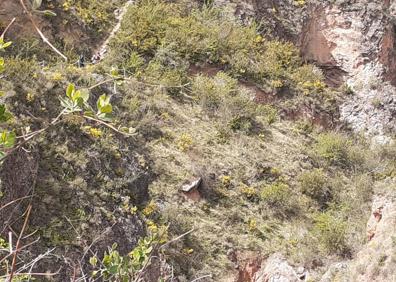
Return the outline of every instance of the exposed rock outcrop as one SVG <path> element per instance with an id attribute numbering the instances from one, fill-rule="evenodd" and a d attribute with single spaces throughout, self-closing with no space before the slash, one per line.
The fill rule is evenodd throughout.
<path id="1" fill-rule="evenodd" d="M 306 59 L 317 64 L 326 70 L 330 83 L 338 87 L 344 83 L 353 90 L 354 94 L 349 97 L 345 97 L 345 101 L 340 109 L 341 119 L 347 122 L 355 131 L 367 133 L 381 143 L 388 141 L 387 135 L 396 129 L 396 121 L 394 117 L 396 113 L 396 88 L 392 85 L 395 81 L 394 76 L 395 63 L 393 57 L 395 39 L 393 33 L 393 27 L 391 9 L 388 1 L 338 1 L 334 4 L 321 4 L 312 8 L 309 19 L 302 33 L 301 42 L 302 53 Z"/>
<path id="2" fill-rule="evenodd" d="M 305 281 L 306 275 L 298 276 L 296 272 L 280 254 L 273 254 L 263 263 L 261 268 L 255 275 L 253 281 L 256 282 L 294 282 Z"/>
<path id="3" fill-rule="evenodd" d="M 372 213 L 367 225 L 368 237 L 368 244 L 357 254 L 355 259 L 351 263 L 349 271 L 349 281 L 396 281 L 396 275 L 396 203 L 395 184 L 390 182 L 384 183 L 383 192 L 376 195 L 373 202 L 372 209 Z"/>
<path id="4" fill-rule="evenodd" d="M 369 220 L 367 224 L 367 244 L 354 256 L 354 260 L 337 263 L 331 266 L 328 270 L 322 277 L 321 282 L 341 281 L 344 282 L 356 281 L 369 282 L 395 281 L 396 277 L 395 269 L 396 269 L 396 211 L 396 196 L 394 192 L 395 184 L 390 180 L 383 183 L 373 201 L 372 208 L 372 212 Z"/>
<path id="5" fill-rule="evenodd" d="M 306 9 L 307 5 L 300 5 L 297 1 L 291 0 L 284 0 L 282 1 L 276 0 L 214 0 L 214 5 L 221 7 L 232 15 L 234 15 L 243 22 L 250 21 L 255 18 L 260 22 L 260 27 L 262 32 L 270 36 L 274 36 L 286 39 L 290 41 L 297 42 L 303 27 L 303 23 L 307 16 Z"/>
<path id="6" fill-rule="evenodd" d="M 345 0 L 335 1 L 307 1 L 299 6 L 297 1 L 236 1 L 216 0 L 215 4 L 227 8 L 243 21 L 254 16 L 262 23 L 262 30 L 267 33 L 294 42 L 300 46 L 303 57 L 308 61 L 314 63 L 324 70 L 329 86 L 338 87 L 344 84 L 352 90 L 354 94 L 347 97 L 340 108 L 341 119 L 357 132 L 364 132 L 380 143 L 385 143 L 390 140 L 389 136 L 396 128 L 396 87 L 396 71 L 394 23 L 396 18 L 396 2 L 380 0 L 370 1 L 366 0 L 360 1 Z"/>

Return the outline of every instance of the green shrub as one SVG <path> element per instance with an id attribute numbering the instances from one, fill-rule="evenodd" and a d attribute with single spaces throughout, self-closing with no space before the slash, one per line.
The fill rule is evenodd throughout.
<path id="1" fill-rule="evenodd" d="M 204 110 L 209 113 L 213 113 L 214 111 L 218 110 L 221 104 L 228 96 L 232 95 L 236 92 L 237 82 L 233 79 L 225 74 L 220 72 L 215 77 L 211 78 L 207 76 L 201 75 L 196 76 L 193 80 L 192 85 L 192 93 L 200 103 Z"/>
<path id="2" fill-rule="evenodd" d="M 279 205 L 280 205 L 286 202 L 289 197 L 290 188 L 287 184 L 280 182 L 274 184 L 264 187 L 264 188 L 261 193 L 261 199 L 267 203 L 274 206 Z"/>
<path id="3" fill-rule="evenodd" d="M 346 164 L 347 160 L 347 148 L 352 144 L 345 137 L 339 134 L 333 133 L 328 133 L 319 135 L 315 149 L 316 153 L 322 158 L 326 159 L 332 163 L 339 164 Z"/>
<path id="4" fill-rule="evenodd" d="M 346 168 L 355 168 L 362 165 L 365 161 L 365 157 L 364 153 L 360 147 L 356 145 L 354 145 L 352 141 L 344 136 L 338 133 L 326 133 L 318 135 L 317 142 L 314 146 L 314 151 L 317 155 L 319 157 L 325 160 L 332 165 L 337 165 Z"/>
<path id="5" fill-rule="evenodd" d="M 250 133 L 253 131 L 256 121 L 256 109 L 257 105 L 246 97 L 241 93 L 237 93 L 239 94 L 228 98 L 224 100 L 221 106 L 220 113 L 221 118 L 224 120 L 224 124 L 228 124 L 230 128 L 234 131 L 241 131 L 246 133 Z"/>
<path id="6" fill-rule="evenodd" d="M 79 0 L 62 0 L 62 9 L 67 12 L 71 11 L 78 19 L 82 21 L 87 25 L 96 30 L 102 32 L 109 27 L 111 23 L 115 20 L 114 11 L 125 1 L 119 0 L 107 1 L 93 0 L 89 1 Z"/>
<path id="7" fill-rule="evenodd" d="M 200 61 L 215 62 L 219 61 L 219 47 L 220 43 L 219 38 L 221 25 L 220 18 L 220 11 L 216 9 L 210 9 L 204 8 L 201 10 L 192 10 L 190 15 L 188 16 L 179 15 L 168 19 L 169 26 L 165 33 L 162 44 L 166 46 L 172 46 L 174 50 L 178 50 L 182 57 L 189 61 L 194 62 Z"/>
<path id="8" fill-rule="evenodd" d="M 295 87 L 306 95 L 313 93 L 319 93 L 323 92 L 326 87 L 324 82 L 324 78 L 323 74 L 319 69 L 312 65 L 305 65 L 298 68 L 294 71 L 292 75 L 292 79 L 295 84 Z"/>
<path id="9" fill-rule="evenodd" d="M 38 76 L 38 71 L 39 67 L 37 62 L 33 59 L 8 58 L 6 60 L 7 67 L 5 70 L 4 75 L 9 79 L 19 83 L 31 81 L 37 80 Z"/>
<path id="10" fill-rule="evenodd" d="M 257 47 L 253 48 L 249 51 L 245 49 L 237 49 L 224 58 L 226 59 L 231 67 L 232 71 L 242 77 L 249 78 L 263 84 L 267 84 L 277 88 L 284 86 L 285 82 L 290 79 L 290 75 L 294 68 L 300 66 L 301 62 L 297 48 L 292 44 L 279 41 L 264 41 L 258 43 L 259 48 Z"/>
<path id="11" fill-rule="evenodd" d="M 282 182 L 277 182 L 270 185 L 265 186 L 262 190 L 260 196 L 261 200 L 266 203 L 269 207 L 273 208 L 276 214 L 284 215 L 286 213 L 291 213 L 295 212 L 297 208 L 296 203 L 289 185 Z"/>
<path id="12" fill-rule="evenodd" d="M 276 78 L 284 76 L 284 72 L 292 70 L 300 66 L 301 64 L 301 60 L 299 56 L 299 51 L 292 43 L 279 41 L 274 40 L 266 42 L 264 55 L 262 61 L 265 70 L 271 78 L 276 79 Z"/>
<path id="13" fill-rule="evenodd" d="M 218 72 L 214 77 L 210 77 L 203 75 L 199 75 L 194 78 L 192 82 L 192 93 L 194 97 L 201 105 L 205 112 L 211 116 L 217 116 L 221 118 L 221 124 L 227 124 L 230 129 L 234 131 L 242 131 L 248 133 L 250 133 L 253 129 L 257 113 L 257 105 L 246 95 L 239 90 L 237 80 L 222 72 Z"/>
<path id="14" fill-rule="evenodd" d="M 181 86 L 186 83 L 187 80 L 184 69 L 170 68 L 166 66 L 155 60 L 152 60 L 144 70 L 144 81 L 150 84 L 156 85 L 160 85 L 166 89 L 168 93 L 174 96 L 178 96 L 181 90 Z"/>
<path id="15" fill-rule="evenodd" d="M 142 54 L 146 54 L 153 55 L 155 52 L 166 32 L 169 19 L 179 15 L 180 11 L 176 5 L 166 3 L 162 1 L 150 0 L 144 0 L 135 5 L 131 5 L 128 9 L 127 13 L 119 31 L 111 43 L 111 47 L 116 51 L 121 51 L 128 52 L 133 51 Z"/>
<path id="16" fill-rule="evenodd" d="M 130 7 L 121 26 L 120 30 L 110 44 L 110 53 L 111 63 L 123 68 L 134 70 L 142 62 L 139 57 L 144 58 L 147 63 L 156 56 L 160 50 L 166 50 L 166 54 L 174 55 L 188 64 L 193 63 L 209 63 L 223 66 L 235 77 L 240 77 L 253 80 L 261 84 L 277 88 L 293 86 L 292 78 L 304 75 L 308 77 L 303 81 L 309 83 L 312 79 L 314 87 L 318 86 L 315 71 L 309 67 L 298 71 L 302 64 L 298 49 L 291 43 L 274 40 L 270 41 L 264 40 L 258 31 L 258 26 L 254 23 L 247 26 L 242 25 L 224 16 L 220 9 L 204 7 L 200 9 L 196 8 L 192 5 L 178 4 L 157 0 L 143 0 Z M 160 62 L 165 67 L 175 68 L 175 64 L 171 62 Z"/>
<path id="17" fill-rule="evenodd" d="M 344 254 L 348 249 L 346 242 L 347 234 L 347 225 L 342 218 L 338 218 L 329 211 L 317 215 L 314 219 L 314 223 L 313 234 L 318 238 L 320 245 L 325 251 L 329 253 L 340 254 Z"/>
<path id="18" fill-rule="evenodd" d="M 331 193 L 330 188 L 328 185 L 328 180 L 325 174 L 322 169 L 313 169 L 315 170 L 304 172 L 298 176 L 298 180 L 301 192 L 305 194 L 316 200 L 321 204 L 326 203 L 331 197 Z"/>
<path id="19" fill-rule="evenodd" d="M 126 64 L 126 69 L 131 72 L 135 73 L 139 71 L 145 64 L 145 60 L 137 52 L 133 51 L 134 52 L 131 52 L 129 59 Z"/>
<path id="20" fill-rule="evenodd" d="M 261 105 L 261 104 L 257 106 L 257 114 L 263 116 L 265 120 L 269 125 L 272 124 L 278 120 L 278 110 L 274 107 L 270 105 Z"/>
<path id="21" fill-rule="evenodd" d="M 229 123 L 230 128 L 234 131 L 241 131 L 247 133 L 251 132 L 253 128 L 253 122 L 254 122 L 250 117 L 242 116 L 235 116 Z"/>

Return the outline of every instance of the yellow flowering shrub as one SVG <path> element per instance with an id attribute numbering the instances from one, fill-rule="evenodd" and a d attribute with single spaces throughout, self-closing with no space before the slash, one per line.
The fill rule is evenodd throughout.
<path id="1" fill-rule="evenodd" d="M 143 210 L 143 214 L 146 216 L 150 216 L 155 212 L 159 209 L 158 208 L 155 202 L 154 201 L 150 201 Z"/>
<path id="2" fill-rule="evenodd" d="M 193 140 L 190 134 L 186 133 L 183 133 L 179 138 L 177 142 L 177 146 L 180 151 L 185 152 L 189 150 L 193 144 Z"/>

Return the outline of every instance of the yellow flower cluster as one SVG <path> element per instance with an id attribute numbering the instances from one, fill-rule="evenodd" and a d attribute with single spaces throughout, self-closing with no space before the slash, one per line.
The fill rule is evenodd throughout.
<path id="1" fill-rule="evenodd" d="M 153 214 L 157 209 L 157 206 L 155 202 L 154 201 L 150 201 L 148 205 L 143 209 L 143 213 L 145 216 L 149 216 Z"/>
<path id="2" fill-rule="evenodd" d="M 193 140 L 190 134 L 184 133 L 180 136 L 180 137 L 177 143 L 177 146 L 180 151 L 184 152 L 190 149 L 193 143 Z"/>
<path id="3" fill-rule="evenodd" d="M 253 198 L 258 195 L 257 194 L 256 190 L 253 187 L 245 186 L 241 188 L 241 193 L 248 198 L 248 199 Z"/>
<path id="4" fill-rule="evenodd" d="M 225 175 L 224 175 L 220 177 L 221 184 L 225 187 L 229 187 L 231 183 L 231 176 Z"/>

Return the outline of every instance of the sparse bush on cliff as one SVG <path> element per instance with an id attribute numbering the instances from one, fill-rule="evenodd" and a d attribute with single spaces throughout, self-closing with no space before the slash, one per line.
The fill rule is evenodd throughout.
<path id="1" fill-rule="evenodd" d="M 270 207 L 274 209 L 274 213 L 284 216 L 284 215 L 289 213 L 293 213 L 297 211 L 297 207 L 293 193 L 291 189 L 287 184 L 281 182 L 277 182 L 272 184 L 264 186 L 261 190 L 260 199 Z"/>
<path id="2" fill-rule="evenodd" d="M 331 192 L 330 188 L 328 184 L 328 180 L 323 170 L 319 169 L 315 169 L 311 171 L 306 171 L 299 175 L 298 180 L 300 186 L 300 190 L 305 194 L 309 196 L 317 201 L 322 205 L 326 203 L 331 197 Z"/>
<path id="3" fill-rule="evenodd" d="M 365 160 L 365 155 L 359 146 L 355 145 L 352 140 L 349 139 L 345 136 L 339 133 L 323 133 L 318 136 L 316 144 L 314 146 L 314 151 L 318 157 L 324 159 L 328 164 L 333 165 L 337 165 L 346 168 L 350 168 L 354 169 L 364 164 Z"/>
<path id="4" fill-rule="evenodd" d="M 84 24 L 98 31 L 99 32 L 103 32 L 110 27 L 110 24 L 115 20 L 114 11 L 117 7 L 126 1 L 123 0 L 103 1 L 97 0 L 86 1 L 78 0 L 62 0 L 60 8 L 67 13 L 71 13 L 75 16 L 82 20 Z M 51 3 L 53 8 L 54 4 Z"/>
<path id="5" fill-rule="evenodd" d="M 327 252 L 336 254 L 343 255 L 348 249 L 346 242 L 347 230 L 347 225 L 344 219 L 340 218 L 328 211 L 317 215 L 314 219 L 314 224 L 313 233 L 317 238 L 323 250 Z"/>

